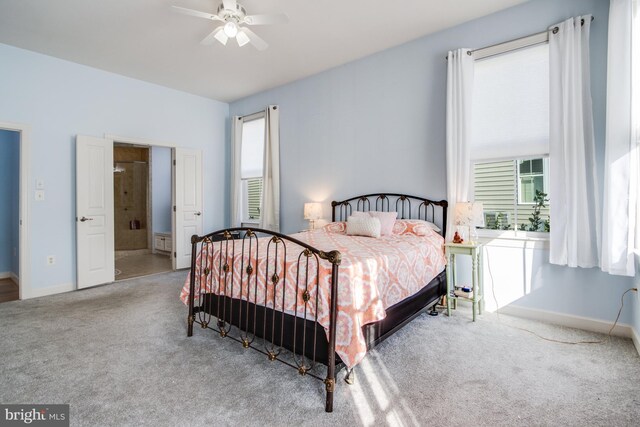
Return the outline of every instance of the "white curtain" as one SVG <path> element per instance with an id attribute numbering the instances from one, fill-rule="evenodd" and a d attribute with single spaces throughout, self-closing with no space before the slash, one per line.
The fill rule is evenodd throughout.
<path id="1" fill-rule="evenodd" d="M 638 159 L 634 131 L 638 125 L 637 114 L 632 114 L 632 91 L 636 85 L 632 85 L 632 50 L 640 48 L 632 44 L 632 32 L 638 29 L 633 27 L 634 17 L 634 0 L 611 0 L 609 16 L 607 90 L 605 169 L 602 250 L 602 270 L 611 274 L 631 276 L 635 276 L 634 255 L 635 238 L 637 225 L 636 218 Z"/>
<path id="2" fill-rule="evenodd" d="M 467 201 L 468 195 L 470 167 L 470 153 L 471 119 L 474 63 L 469 49 L 459 49 L 448 52 L 446 120 L 446 151 L 448 211 L 446 241 L 451 241 L 455 231 L 455 203 Z"/>
<path id="3" fill-rule="evenodd" d="M 271 104 L 265 111 L 265 137 L 263 179 L 263 186 L 260 221 L 260 228 L 267 229 L 273 231 L 280 231 L 280 202 L 279 169 L 279 107 Z"/>
<path id="4" fill-rule="evenodd" d="M 550 198 L 552 202 L 550 241 L 550 263 L 575 267 L 599 267 L 600 238 L 599 201 L 596 174 L 592 103 L 590 89 L 589 42 L 591 15 L 571 18 L 550 29 L 549 37 L 550 97 Z"/>
<path id="5" fill-rule="evenodd" d="M 232 119 L 232 127 L 231 167 L 230 199 L 231 206 L 230 219 L 232 228 L 241 226 L 242 220 L 242 196 L 241 173 L 242 134 L 244 119 L 240 116 L 234 116 Z"/>

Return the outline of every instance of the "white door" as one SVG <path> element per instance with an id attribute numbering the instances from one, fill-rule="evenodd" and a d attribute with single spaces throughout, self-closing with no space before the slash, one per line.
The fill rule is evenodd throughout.
<path id="1" fill-rule="evenodd" d="M 187 268 L 191 265 L 191 236 L 195 234 L 201 235 L 203 222 L 202 207 L 202 154 L 200 150 L 194 150 L 175 148 L 173 152 L 175 185 L 174 202 L 174 228 L 176 235 L 173 248 L 176 269 Z"/>
<path id="2" fill-rule="evenodd" d="M 115 275 L 114 244 L 114 195 L 113 172 L 113 141 L 94 137 L 78 135 L 76 139 L 76 213 L 77 257 L 77 280 L 79 289 L 114 281 Z"/>

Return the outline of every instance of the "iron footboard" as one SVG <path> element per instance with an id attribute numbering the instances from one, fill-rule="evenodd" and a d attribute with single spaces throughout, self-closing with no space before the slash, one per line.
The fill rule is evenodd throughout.
<path id="1" fill-rule="evenodd" d="M 325 411 L 332 412 L 336 372 L 336 336 L 338 281 L 338 270 L 342 255 L 337 251 L 324 252 L 291 237 L 272 231 L 240 227 L 221 230 L 202 236 L 193 235 L 191 239 L 192 248 L 188 306 L 188 336 L 192 336 L 194 324 L 199 324 L 201 328 L 214 330 L 223 338 L 229 338 L 238 342 L 245 348 L 250 348 L 266 355 L 271 362 L 277 360 L 296 369 L 300 375 L 313 377 L 324 382 L 326 391 Z M 316 345 L 318 337 L 318 308 L 320 304 L 327 304 L 329 321 L 327 354 L 321 357 L 327 367 L 324 378 L 318 371 Z M 330 267 L 330 289 L 323 291 L 320 285 L 321 263 L 325 263 L 322 271 Z M 294 321 L 285 321 L 286 311 L 294 314 Z M 312 331 L 302 325 L 308 321 L 314 322 Z"/>

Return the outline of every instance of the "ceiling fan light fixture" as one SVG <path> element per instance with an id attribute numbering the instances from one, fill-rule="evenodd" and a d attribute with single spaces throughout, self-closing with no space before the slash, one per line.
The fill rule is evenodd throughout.
<path id="1" fill-rule="evenodd" d="M 236 36 L 238 32 L 238 28 L 235 22 L 231 21 L 227 22 L 224 26 L 224 32 L 227 37 L 232 38 Z"/>
<path id="2" fill-rule="evenodd" d="M 214 37 L 218 40 L 221 44 L 226 45 L 227 42 L 229 37 L 226 34 L 224 30 L 220 31 L 217 31 Z"/>
<path id="3" fill-rule="evenodd" d="M 268 45 L 264 40 L 249 28 L 253 25 L 262 25 L 283 24 L 288 22 L 288 18 L 284 13 L 272 14 L 268 14 L 248 15 L 246 9 L 235 0 L 211 0 L 219 4 L 217 11 L 215 15 L 208 12 L 204 12 L 179 6 L 173 6 L 174 10 L 183 14 L 221 22 L 212 32 L 200 42 L 203 46 L 212 44 L 214 39 L 219 41 L 221 44 L 226 45 L 229 38 L 235 38 L 240 47 L 250 43 L 255 48 L 260 51 L 267 49 Z"/>
<path id="4" fill-rule="evenodd" d="M 244 31 L 240 30 L 237 34 L 236 39 L 238 43 L 239 46 L 241 47 L 245 45 L 250 42 L 250 40 L 246 33 Z"/>

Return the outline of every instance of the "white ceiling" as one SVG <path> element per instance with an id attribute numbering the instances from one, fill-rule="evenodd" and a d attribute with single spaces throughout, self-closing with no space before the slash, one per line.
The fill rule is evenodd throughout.
<path id="1" fill-rule="evenodd" d="M 239 0 L 249 14 L 265 14 L 283 12 L 289 16 L 289 24 L 251 27 L 270 45 L 263 53 L 248 45 L 240 48 L 231 39 L 226 47 L 218 43 L 208 46 L 198 44 L 219 23 L 173 12 L 170 5 L 175 5 L 215 13 L 220 0 L 0 0 L 0 42 L 206 97 L 228 102 L 299 79 L 414 39 L 526 1 L 522 0 L 293 0 Z"/>

